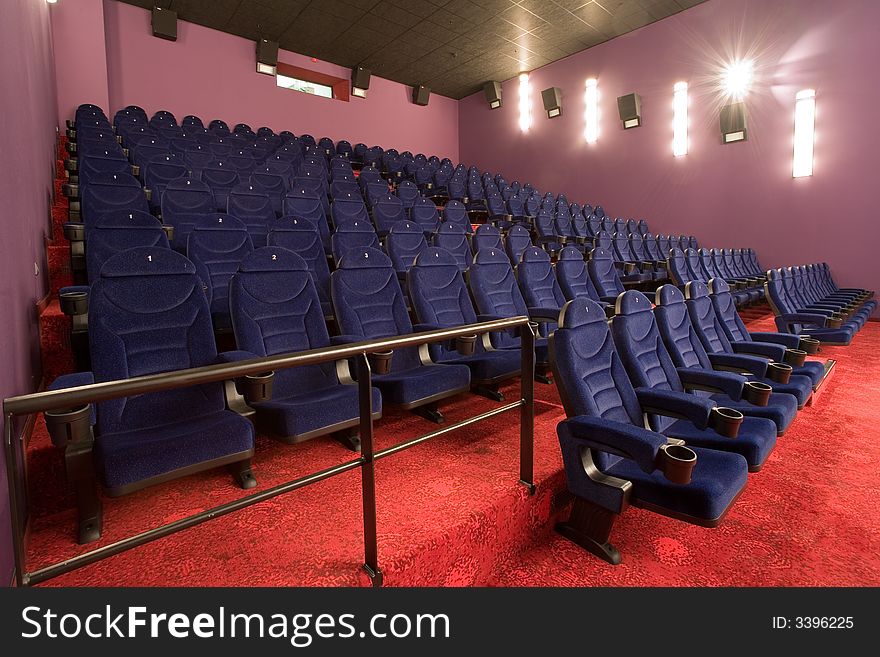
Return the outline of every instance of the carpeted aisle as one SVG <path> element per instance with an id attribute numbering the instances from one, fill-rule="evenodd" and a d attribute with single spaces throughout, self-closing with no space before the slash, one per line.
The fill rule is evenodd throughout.
<path id="1" fill-rule="evenodd" d="M 489 583 L 498 586 L 877 586 L 880 582 L 880 513 L 877 509 L 880 495 L 880 448 L 877 407 L 880 396 L 880 323 L 871 322 L 855 338 L 850 346 L 822 348 L 821 356 L 838 359 L 837 370 L 820 393 L 814 406 L 804 409 L 779 443 L 762 472 L 750 474 L 748 487 L 720 527 L 707 530 L 633 508 L 627 511 L 612 533 L 612 541 L 623 555 L 623 563 L 616 567 L 606 564 L 554 533 L 521 554 L 515 562 L 500 564 Z M 750 323 L 753 330 L 774 330 L 772 319 L 766 317 Z"/>

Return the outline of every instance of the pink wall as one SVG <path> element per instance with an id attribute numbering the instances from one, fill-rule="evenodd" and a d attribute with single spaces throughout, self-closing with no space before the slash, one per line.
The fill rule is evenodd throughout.
<path id="1" fill-rule="evenodd" d="M 54 173 L 54 150 L 56 110 L 48 4 L 31 0 L 3 0 L 2 15 L 0 22 L 0 87 L 5 91 L 0 97 L 0 197 L 0 228 L 4 245 L 0 265 L 0 305 L 3 315 L 3 333 L 0 342 L 0 399 L 33 391 L 39 384 L 39 349 L 35 305 L 46 293 L 43 237 L 48 229 Z M 0 587 L 11 582 L 12 556 L 5 464 L 0 452 Z"/>
<path id="2" fill-rule="evenodd" d="M 490 112 L 481 93 L 460 102 L 460 151 L 462 160 L 536 185 L 543 191 L 565 192 L 573 199 L 603 204 L 613 215 L 645 217 L 655 232 L 696 234 L 706 246 L 755 246 L 765 267 L 828 260 L 841 284 L 880 288 L 880 271 L 876 266 L 874 182 L 880 138 L 872 122 L 880 101 L 875 69 L 880 59 L 880 1 L 868 0 L 711 0 L 697 7 L 532 72 L 534 123 L 526 135 L 518 129 L 518 79 L 504 83 L 504 108 Z M 730 145 L 721 145 L 717 112 L 723 103 L 717 89 L 717 63 L 730 60 L 734 53 L 754 57 L 758 76 L 748 99 L 750 140 Z M 802 88 L 817 89 L 817 117 L 814 174 L 811 178 L 791 178 L 794 96 Z M 676 159 L 671 153 L 672 87 L 679 79 L 690 82 L 690 154 Z M 584 81 L 591 76 L 600 80 L 600 141 L 590 146 L 583 139 Z M 616 97 L 634 91 L 642 95 L 643 127 L 624 131 L 617 118 Z M 547 120 L 539 92 L 550 86 L 563 88 L 563 117 Z"/>
<path id="3" fill-rule="evenodd" d="M 277 88 L 273 77 L 255 73 L 255 45 L 252 41 L 179 20 L 176 43 L 152 37 L 149 11 L 111 0 L 105 0 L 104 5 L 111 109 L 115 110 L 128 104 L 139 104 L 151 112 L 161 109 L 171 110 L 179 118 L 191 112 L 205 119 L 222 118 L 229 123 L 246 122 L 254 128 L 266 124 L 277 131 L 288 129 L 294 132 L 380 145 L 458 159 L 458 102 L 448 98 L 433 94 L 427 108 L 412 104 L 410 87 L 373 76 L 367 99 L 352 98 L 348 103 Z M 350 77 L 350 69 L 323 62 L 312 62 L 309 57 L 281 50 L 278 60 L 344 78 Z"/>
<path id="4" fill-rule="evenodd" d="M 57 83 L 58 115 L 58 126 L 64 126 L 66 119 L 72 118 L 77 106 L 83 103 L 92 103 L 106 109 L 109 103 L 106 54 L 105 49 L 103 0 L 77 0 L 73 2 L 59 2 L 52 8 L 51 15 L 54 49 L 59 55 L 55 60 L 55 72 Z"/>

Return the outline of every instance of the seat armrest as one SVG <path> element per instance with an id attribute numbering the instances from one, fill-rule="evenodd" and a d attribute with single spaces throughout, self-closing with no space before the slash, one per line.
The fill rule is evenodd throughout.
<path id="1" fill-rule="evenodd" d="M 529 307 L 528 312 L 529 318 L 535 321 L 544 322 L 558 322 L 559 320 L 560 309 L 556 308 L 533 307 Z"/>
<path id="2" fill-rule="evenodd" d="M 88 371 L 84 372 L 78 372 L 62 375 L 55 379 L 48 388 L 49 391 L 54 391 L 94 384 L 95 382 L 93 372 Z"/>
<path id="3" fill-rule="evenodd" d="M 330 344 L 334 346 L 338 346 L 352 343 L 364 341 L 364 338 L 361 336 L 349 335 L 338 335 L 334 336 L 330 336 Z"/>
<path id="4" fill-rule="evenodd" d="M 235 350 L 218 353 L 217 363 L 231 363 L 260 358 L 260 356 L 252 352 L 243 350 Z"/>
<path id="5" fill-rule="evenodd" d="M 732 342 L 731 344 L 735 352 L 745 354 L 762 357 L 781 362 L 785 355 L 786 348 L 781 345 L 762 342 L 746 341 L 740 342 Z"/>
<path id="6" fill-rule="evenodd" d="M 413 326 L 414 332 L 418 333 L 421 332 L 425 332 L 437 330 L 441 330 L 450 327 L 446 327 L 439 325 L 435 324 L 423 323 L 418 323 Z"/>
<path id="7" fill-rule="evenodd" d="M 676 368 L 679 376 L 684 386 L 688 389 L 706 390 L 712 392 L 718 392 L 726 394 L 735 401 L 740 401 L 746 378 L 738 374 L 727 372 L 721 372 L 696 368 Z"/>
<path id="8" fill-rule="evenodd" d="M 717 369 L 735 368 L 739 371 L 743 372 L 747 372 L 757 377 L 762 378 L 766 376 L 768 367 L 768 361 L 764 358 L 755 356 L 724 353 L 726 354 L 708 354 L 711 364 Z"/>
<path id="9" fill-rule="evenodd" d="M 795 313 L 783 313 L 778 315 L 778 319 L 786 324 L 804 324 L 824 329 L 827 325 L 827 317 L 820 314 L 801 312 Z"/>
<path id="10" fill-rule="evenodd" d="M 567 444 L 592 449 L 634 460 L 644 472 L 650 473 L 656 469 L 657 457 L 661 447 L 667 443 L 666 437 L 661 434 L 635 426 L 591 416 L 578 416 L 564 420 L 558 429 L 566 428 L 559 432 L 559 438 L 564 450 Z"/>
<path id="11" fill-rule="evenodd" d="M 707 427 L 711 411 L 716 405 L 715 401 L 707 398 L 676 391 L 662 390 L 641 387 L 635 389 L 636 394 L 643 411 L 652 414 L 685 419 L 689 421 L 701 430 Z"/>
<path id="12" fill-rule="evenodd" d="M 76 408 L 65 408 L 49 410 L 44 413 L 48 432 L 54 444 L 59 447 L 65 447 L 71 443 L 86 443 L 92 440 L 91 428 L 96 424 L 96 413 L 95 404 L 89 403 Z M 94 374 L 89 371 L 63 375 L 54 380 L 48 388 L 49 392 L 95 384 Z"/>
<path id="13" fill-rule="evenodd" d="M 507 319 L 507 317 L 491 314 L 478 314 L 477 317 L 478 322 L 486 322 L 504 319 Z"/>
<path id="14" fill-rule="evenodd" d="M 799 348 L 800 341 L 800 337 L 794 334 L 773 332 L 749 332 L 749 336 L 755 341 L 766 343 L 772 343 L 781 345 L 787 348 Z"/>

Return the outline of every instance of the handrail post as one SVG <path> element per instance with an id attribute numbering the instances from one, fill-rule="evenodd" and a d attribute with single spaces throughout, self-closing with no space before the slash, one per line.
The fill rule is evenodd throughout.
<path id="1" fill-rule="evenodd" d="M 362 463 L 361 467 L 364 543 L 364 569 L 375 588 L 382 585 L 383 576 L 378 564 L 378 552 L 375 469 L 373 438 L 371 371 L 367 353 L 361 353 L 356 358 L 356 373 L 358 385 L 359 407 L 359 427 Z"/>
<path id="2" fill-rule="evenodd" d="M 528 488 L 530 496 L 535 493 L 534 474 L 534 396 L 535 356 L 535 342 L 537 326 L 530 322 L 526 325 L 521 327 L 520 333 L 521 339 L 521 396 L 522 404 L 520 410 L 520 482 Z"/>
<path id="3" fill-rule="evenodd" d="M 22 526 L 22 510 L 19 498 L 18 453 L 17 444 L 14 434 L 14 422 L 15 416 L 11 413 L 5 413 L 5 454 L 9 496 L 10 516 L 14 556 L 15 576 L 15 582 L 17 586 L 23 586 L 27 584 L 24 580 L 24 532 Z"/>

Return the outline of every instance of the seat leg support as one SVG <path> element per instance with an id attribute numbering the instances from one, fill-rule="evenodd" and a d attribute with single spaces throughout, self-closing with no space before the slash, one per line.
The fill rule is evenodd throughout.
<path id="1" fill-rule="evenodd" d="M 256 487 L 257 483 L 251 467 L 251 459 L 246 459 L 230 464 L 229 469 L 237 485 L 243 489 L 250 489 Z"/>
<path id="2" fill-rule="evenodd" d="M 501 402 L 504 401 L 504 395 L 499 390 L 497 384 L 491 384 L 487 385 L 477 385 L 472 388 L 472 392 L 478 395 L 480 395 L 497 402 Z"/>
<path id="3" fill-rule="evenodd" d="M 70 443 L 65 449 L 65 464 L 68 481 L 74 486 L 77 505 L 77 539 L 79 544 L 85 544 L 99 539 L 102 532 L 102 506 L 98 494 L 93 458 L 93 448 L 94 440 L 90 435 L 89 439 Z"/>
<path id="4" fill-rule="evenodd" d="M 444 416 L 438 408 L 436 401 L 416 408 L 411 411 L 415 414 L 437 424 L 442 424 L 445 420 Z"/>
<path id="5" fill-rule="evenodd" d="M 332 437 L 348 449 L 354 452 L 361 452 L 361 444 L 360 437 L 356 428 L 349 429 L 338 431 L 332 434 Z"/>
<path id="6" fill-rule="evenodd" d="M 535 381 L 548 385 L 552 385 L 552 380 L 549 375 L 549 365 L 545 363 L 537 363 L 535 369 L 535 375 L 534 377 Z"/>
<path id="7" fill-rule="evenodd" d="M 616 518 L 617 514 L 581 498 L 575 498 L 570 516 L 568 521 L 556 525 L 555 530 L 573 542 L 612 565 L 618 565 L 621 561 L 621 556 L 619 552 L 608 540 Z"/>

